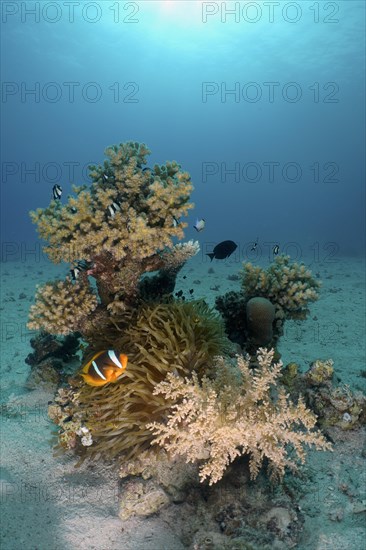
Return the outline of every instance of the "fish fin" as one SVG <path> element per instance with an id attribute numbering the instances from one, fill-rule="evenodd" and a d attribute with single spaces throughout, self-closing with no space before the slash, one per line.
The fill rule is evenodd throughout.
<path id="1" fill-rule="evenodd" d="M 124 354 L 120 354 L 119 358 L 124 370 L 126 369 L 128 361 L 128 356 Z"/>
<path id="2" fill-rule="evenodd" d="M 114 366 L 113 368 L 112 366 L 110 367 L 106 367 L 103 369 L 103 373 L 104 375 L 107 379 L 107 381 L 109 381 L 116 370 Z"/>
<path id="3" fill-rule="evenodd" d="M 97 387 L 102 386 L 108 383 L 108 381 L 104 380 L 102 380 L 98 381 L 93 379 L 90 375 L 81 373 L 81 375 L 86 383 L 91 386 L 93 386 Z"/>
<path id="4" fill-rule="evenodd" d="M 215 256 L 214 253 L 208 253 L 207 255 L 210 257 L 211 261 L 212 261 Z"/>
<path id="5" fill-rule="evenodd" d="M 113 372 L 110 373 L 108 382 L 115 383 L 122 377 L 124 373 L 124 368 L 123 370 L 119 369 L 114 369 Z"/>
<path id="6" fill-rule="evenodd" d="M 86 373 L 87 374 L 89 370 L 92 360 L 91 358 L 83 367 L 81 371 L 82 373 Z"/>

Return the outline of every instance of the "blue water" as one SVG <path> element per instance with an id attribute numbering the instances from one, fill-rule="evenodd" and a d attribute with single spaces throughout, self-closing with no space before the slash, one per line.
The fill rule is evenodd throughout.
<path id="1" fill-rule="evenodd" d="M 3 468 L 0 472 L 2 550 L 69 550 L 91 548 L 138 550 L 181 550 L 183 545 L 167 520 L 157 517 L 124 528 L 118 517 L 118 476 L 102 464 L 98 470 L 75 470 L 73 457 L 52 457 L 47 404 L 54 392 L 25 390 L 29 367 L 23 361 L 31 350 L 26 322 L 37 284 L 68 274 L 69 265 L 51 266 L 41 252 L 40 243 L 28 211 L 49 205 L 55 183 L 63 187 L 62 203 L 75 185 L 89 184 L 88 165 L 102 163 L 107 146 L 132 140 L 146 143 L 152 152 L 149 165 L 175 159 L 192 175 L 194 210 L 190 211 L 185 239 L 199 239 L 201 251 L 182 271 L 177 288 L 213 304 L 216 296 L 239 287 L 238 281 L 230 277 L 237 273 L 244 259 L 265 267 L 273 260 L 273 245 L 296 260 L 304 260 L 324 282 L 319 302 L 311 305 L 311 316 L 302 325 L 288 323 L 280 348 L 284 362 L 297 361 L 304 371 L 314 359 L 334 357 L 337 380 L 364 392 L 364 335 L 365 161 L 365 1 L 232 2 L 171 1 L 1 1 L 1 261 L 2 273 L 0 391 L 5 410 L 1 419 Z M 352 515 L 351 504 L 363 498 L 364 467 L 360 436 L 348 432 L 340 454 L 310 462 L 314 485 L 305 489 L 302 505 L 307 521 L 299 549 L 361 550 L 364 539 L 364 517 Z M 239 246 L 229 260 L 210 262 L 206 254 L 222 240 L 234 240 Z M 328 519 L 337 506 L 331 498 L 333 488 L 346 513 L 344 522 Z M 197 218 L 205 218 L 206 229 L 198 234 L 193 227 Z M 177 512 L 173 528 L 184 522 Z"/>
<path id="2" fill-rule="evenodd" d="M 196 237 L 193 225 L 197 217 L 206 219 L 206 229 L 200 245 L 232 238 L 240 244 L 241 255 L 245 257 L 247 244 L 258 238 L 265 255 L 274 243 L 280 243 L 280 250 L 302 258 L 319 253 L 319 258 L 362 255 L 364 248 L 364 129 L 364 1 L 336 2 L 222 3 L 193 1 L 83 2 L 72 6 L 62 2 L 2 2 L 2 222 L 3 260 L 16 259 L 23 242 L 31 251 L 38 239 L 27 211 L 48 205 L 53 184 L 60 184 L 68 195 L 72 184 L 88 183 L 87 164 L 103 161 L 106 146 L 130 140 L 145 142 L 152 151 L 151 163 L 175 159 L 193 176 L 195 210 L 191 212 L 186 237 Z"/>

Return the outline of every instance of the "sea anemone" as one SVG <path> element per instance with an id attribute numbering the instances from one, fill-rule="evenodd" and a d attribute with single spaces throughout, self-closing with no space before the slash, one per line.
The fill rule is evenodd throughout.
<path id="1" fill-rule="evenodd" d="M 124 451 L 130 459 L 149 447 L 152 439 L 152 432 L 145 427 L 149 422 L 162 421 L 172 403 L 161 395 L 154 394 L 154 387 L 164 379 L 168 373 L 173 373 L 186 377 L 195 371 L 201 378 L 211 366 L 213 357 L 228 350 L 229 343 L 224 333 L 223 323 L 204 301 L 145 305 L 127 328 L 124 317 L 121 326 L 115 318 L 113 331 L 101 334 L 93 340 L 93 348 L 106 349 L 111 347 L 128 355 L 129 360 L 127 368 L 118 382 L 101 387 L 94 387 L 87 385 L 80 386 L 75 404 L 74 414 L 80 415 L 82 422 L 88 429 L 93 440 L 93 444 L 84 449 L 85 456 L 113 458 Z"/>

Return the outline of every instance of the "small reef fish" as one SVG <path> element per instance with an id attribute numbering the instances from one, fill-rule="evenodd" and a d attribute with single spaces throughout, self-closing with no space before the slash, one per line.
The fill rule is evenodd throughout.
<path id="1" fill-rule="evenodd" d="M 119 353 L 113 350 L 104 350 L 96 353 L 82 368 L 80 373 L 86 383 L 92 386 L 102 386 L 110 382 L 114 383 L 118 380 L 126 369 L 128 361 L 127 355 Z"/>
<path id="2" fill-rule="evenodd" d="M 109 215 L 113 218 L 115 217 L 116 212 L 121 210 L 119 205 L 115 202 L 111 202 L 113 203 L 107 207 L 107 211 Z"/>
<path id="3" fill-rule="evenodd" d="M 105 182 L 112 182 L 113 184 L 115 177 L 114 175 L 108 175 L 105 173 L 103 173 L 102 177 Z"/>
<path id="4" fill-rule="evenodd" d="M 60 200 L 62 195 L 62 188 L 60 185 L 56 184 L 53 187 L 52 191 L 53 193 L 53 199 L 56 200 Z"/>
<path id="5" fill-rule="evenodd" d="M 258 236 L 257 239 L 251 248 L 251 251 L 255 251 L 257 249 L 258 243 Z"/>
<path id="6" fill-rule="evenodd" d="M 173 227 L 176 228 L 179 224 L 180 223 L 178 219 L 173 216 Z"/>
<path id="7" fill-rule="evenodd" d="M 206 254 L 210 257 L 211 261 L 215 258 L 216 259 L 224 259 L 228 257 L 236 250 L 237 246 L 237 244 L 230 240 L 227 240 L 222 242 L 215 246 L 212 253 L 210 253 Z"/>
<path id="8" fill-rule="evenodd" d="M 279 246 L 277 243 L 273 248 L 272 253 L 273 251 L 273 255 L 278 255 L 279 251 Z"/>
<path id="9" fill-rule="evenodd" d="M 77 263 L 77 267 L 81 270 L 87 270 L 91 268 L 92 264 L 92 263 L 85 260 L 79 260 Z"/>
<path id="10" fill-rule="evenodd" d="M 196 222 L 193 227 L 195 228 L 197 232 L 198 232 L 202 231 L 205 227 L 205 221 L 204 219 L 200 219 L 200 221 L 197 217 Z"/>
<path id="11" fill-rule="evenodd" d="M 75 268 L 70 269 L 70 273 L 73 280 L 76 281 L 79 275 L 82 270 L 77 267 L 73 267 Z"/>
<path id="12" fill-rule="evenodd" d="M 91 266 L 92 268 L 92 263 L 88 262 L 84 260 L 79 260 L 81 261 L 78 261 L 75 267 L 71 269 L 70 268 L 70 273 L 73 280 L 76 281 L 80 273 L 80 272 L 90 270 Z"/>

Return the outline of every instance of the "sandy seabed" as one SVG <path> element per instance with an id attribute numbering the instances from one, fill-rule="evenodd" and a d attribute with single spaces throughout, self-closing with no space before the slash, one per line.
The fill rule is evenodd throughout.
<path id="1" fill-rule="evenodd" d="M 51 437 L 54 427 L 47 417 L 47 403 L 54 395 L 40 388 L 29 392 L 23 387 L 31 368 L 23 361 L 31 351 L 29 340 L 32 335 L 26 328 L 29 306 L 33 301 L 35 285 L 66 274 L 67 268 L 30 260 L 2 263 L 1 330 L 1 403 L 14 403 L 13 413 L 0 416 L 1 440 L 1 470 L 0 474 L 1 506 L 1 550 L 179 550 L 186 548 L 179 536 L 179 522 L 188 521 L 179 515 L 179 505 L 171 505 L 176 508 L 146 519 L 134 518 L 124 522 L 118 518 L 119 500 L 117 467 L 100 463 L 74 469 L 75 459 L 69 456 L 53 457 Z M 295 360 L 305 372 L 313 360 L 332 358 L 339 383 L 347 384 L 354 390 L 365 391 L 365 267 L 362 259 L 345 258 L 330 262 L 305 262 L 322 282 L 320 300 L 311 305 L 308 319 L 300 323 L 289 321 L 279 347 L 284 365 Z M 310 452 L 306 466 L 312 473 L 311 480 L 306 486 L 306 492 L 299 503 L 305 518 L 304 528 L 297 549 L 302 550 L 366 550 L 366 512 L 355 513 L 354 503 L 366 500 L 366 455 L 364 433 L 359 431 L 341 433 L 335 444 L 333 453 Z M 195 298 L 205 298 L 212 306 L 216 296 L 239 288 L 239 282 L 228 278 L 238 273 L 241 264 L 232 259 L 209 262 L 205 257 L 197 256 L 180 272 L 176 290 L 182 289 L 187 297 L 191 288 Z M 214 273 L 207 272 L 212 266 Z"/>

